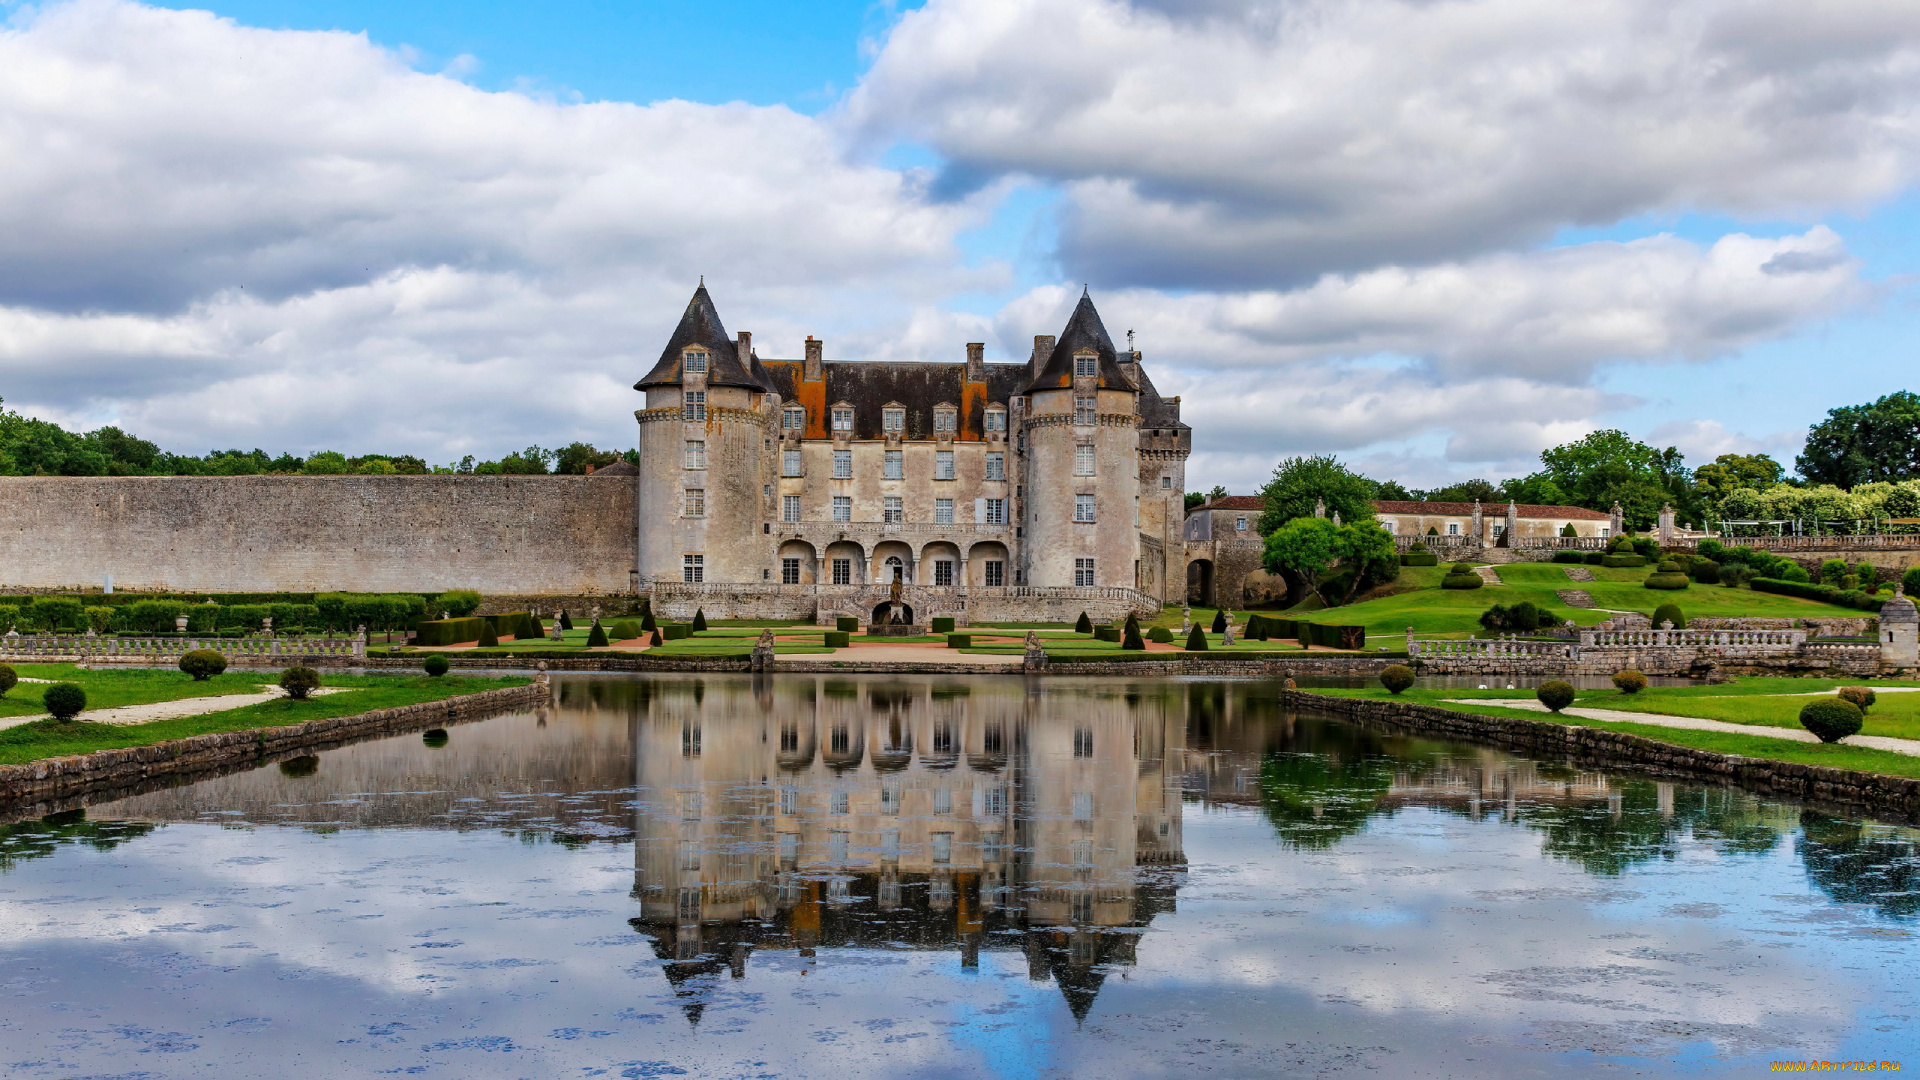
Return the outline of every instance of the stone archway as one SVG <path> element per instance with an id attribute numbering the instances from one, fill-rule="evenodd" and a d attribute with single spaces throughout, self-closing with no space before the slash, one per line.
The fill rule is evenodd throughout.
<path id="1" fill-rule="evenodd" d="M 1189 562 L 1186 575 L 1187 579 L 1186 599 L 1189 604 L 1205 607 L 1217 607 L 1215 595 L 1215 568 L 1212 559 L 1194 559 Z"/>
<path id="2" fill-rule="evenodd" d="M 914 615 L 912 606 L 904 601 L 899 602 L 888 601 L 877 604 L 872 613 L 872 625 L 913 625 Z"/>

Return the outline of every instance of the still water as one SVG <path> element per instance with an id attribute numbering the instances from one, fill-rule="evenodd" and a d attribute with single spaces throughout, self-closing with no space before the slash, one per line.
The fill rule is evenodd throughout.
<path id="1" fill-rule="evenodd" d="M 1753 1075 L 1777 1060 L 1920 1061 L 1914 1039 L 1918 832 L 1747 796 L 1386 733 L 1278 706 L 1272 683 L 914 678 L 580 677 L 557 679 L 552 708 L 357 745 L 0 830 L 0 1070 L 27 1078 L 426 1077 L 1459 1077 Z"/>

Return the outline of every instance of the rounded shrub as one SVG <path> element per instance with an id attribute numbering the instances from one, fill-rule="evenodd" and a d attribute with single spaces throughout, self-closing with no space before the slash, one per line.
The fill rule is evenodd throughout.
<path id="1" fill-rule="evenodd" d="M 9 691 L 18 683 L 17 671 L 9 665 L 0 664 L 0 696 L 4 696 Z"/>
<path id="2" fill-rule="evenodd" d="M 1584 562 L 1589 565 L 1602 565 L 1606 556 L 1603 551 L 1590 551 L 1585 554 Z"/>
<path id="3" fill-rule="evenodd" d="M 1466 563 L 1454 563 L 1440 584 L 1443 589 L 1471 590 L 1483 587 L 1485 583 L 1478 574 L 1474 573 L 1472 567 Z"/>
<path id="4" fill-rule="evenodd" d="M 1621 693 L 1630 695 L 1636 694 L 1647 687 L 1648 681 L 1645 675 L 1638 670 L 1626 669 L 1615 673 L 1612 677 L 1613 684 Z"/>
<path id="5" fill-rule="evenodd" d="M 616 640 L 631 640 L 641 637 L 644 632 L 637 623 L 631 620 L 622 620 L 615 623 L 611 628 L 611 639 Z"/>
<path id="6" fill-rule="evenodd" d="M 74 683 L 57 683 L 48 687 L 43 696 L 43 704 L 54 719 L 61 721 L 70 721 L 85 709 L 87 702 L 86 692 Z"/>
<path id="7" fill-rule="evenodd" d="M 1686 628 L 1686 618 L 1683 611 L 1677 604 L 1670 602 L 1659 604 L 1652 616 L 1652 624 L 1655 629 L 1659 629 L 1664 622 L 1672 622 L 1672 629 L 1680 630 Z"/>
<path id="8" fill-rule="evenodd" d="M 423 743 L 426 747 L 435 749 L 445 747 L 449 741 L 449 733 L 444 729 L 436 728 L 422 732 Z"/>
<path id="9" fill-rule="evenodd" d="M 312 692 L 323 685 L 319 672 L 310 667 L 297 665 L 283 670 L 277 684 L 294 700 L 306 700 Z"/>
<path id="10" fill-rule="evenodd" d="M 1188 651 L 1206 651 L 1209 647 L 1204 631 L 1196 624 L 1192 629 L 1185 646 Z"/>
<path id="11" fill-rule="evenodd" d="M 1840 697 L 1816 699 L 1803 706 L 1799 715 L 1800 724 L 1824 743 L 1835 743 L 1858 732 L 1863 725 L 1864 715 L 1857 705 Z"/>
<path id="12" fill-rule="evenodd" d="M 423 669 L 426 675 L 433 677 L 440 677 L 445 675 L 450 668 L 450 663 L 445 655 L 433 654 L 425 658 L 423 662 Z"/>
<path id="13" fill-rule="evenodd" d="M 1658 570 L 1646 578 L 1644 584 L 1646 588 L 1670 591 L 1687 589 L 1691 582 L 1686 574 L 1675 569 L 1673 570 Z M 1675 565 L 1669 562 L 1662 562 L 1662 567 Z"/>
<path id="14" fill-rule="evenodd" d="M 1727 588 L 1739 588 L 1746 585 L 1754 576 L 1752 568 L 1744 564 L 1727 564 L 1720 567 L 1718 574 L 1719 584 Z"/>
<path id="15" fill-rule="evenodd" d="M 1395 664 L 1385 668 L 1380 674 L 1381 684 L 1396 696 L 1414 684 L 1416 676 L 1412 669 L 1404 665 Z"/>
<path id="16" fill-rule="evenodd" d="M 1147 635 L 1148 639 L 1154 643 L 1169 644 L 1173 642 L 1173 633 L 1169 628 L 1156 626 L 1150 629 Z"/>
<path id="17" fill-rule="evenodd" d="M 1877 701 L 1877 693 L 1872 689 L 1865 686 L 1850 686 L 1838 688 L 1837 696 L 1843 700 L 1850 702 L 1860 709 L 1863 714 Z"/>
<path id="18" fill-rule="evenodd" d="M 228 665 L 226 658 L 218 651 L 207 649 L 190 650 L 183 654 L 178 663 L 179 670 L 191 676 L 194 681 L 205 681 L 225 671 Z"/>
<path id="19" fill-rule="evenodd" d="M 590 630 L 587 642 L 589 647 L 606 647 L 609 643 L 608 636 L 605 629 L 597 619 L 595 619 Z"/>
<path id="20" fill-rule="evenodd" d="M 1557 713 L 1572 703 L 1575 697 L 1575 688 L 1569 683 L 1562 680 L 1547 680 L 1536 689 L 1536 698 L 1551 711 Z"/>
<path id="21" fill-rule="evenodd" d="M 1719 584 L 1721 580 L 1720 569 L 1719 565 L 1711 560 L 1701 559 L 1695 561 L 1690 570 L 1690 575 L 1695 582 L 1704 585 L 1710 585 Z"/>

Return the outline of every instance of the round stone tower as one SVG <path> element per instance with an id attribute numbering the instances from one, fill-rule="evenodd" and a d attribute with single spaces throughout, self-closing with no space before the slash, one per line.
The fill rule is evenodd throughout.
<path id="1" fill-rule="evenodd" d="M 1033 356 L 1035 371 L 1025 390 L 1028 399 L 1022 423 L 1026 446 L 1022 465 L 1025 493 L 1022 509 L 1025 584 L 1046 587 L 1085 585 L 1134 587 L 1139 546 L 1138 389 L 1121 367 L 1112 342 L 1090 298 L 1084 294 L 1049 356 Z"/>
<path id="2" fill-rule="evenodd" d="M 646 394 L 646 406 L 635 413 L 639 426 L 638 567 L 643 582 L 759 583 L 772 567 L 771 453 L 766 450 L 776 409 L 773 387 L 752 351 L 750 334 L 730 341 L 704 284 L 699 286 L 656 365 L 634 387 Z"/>
<path id="3" fill-rule="evenodd" d="M 1909 668 L 1920 667 L 1920 611 L 1912 600 L 1905 595 L 1903 585 L 1896 585 L 1894 596 L 1884 603 L 1879 615 L 1881 663 L 1884 668 Z"/>

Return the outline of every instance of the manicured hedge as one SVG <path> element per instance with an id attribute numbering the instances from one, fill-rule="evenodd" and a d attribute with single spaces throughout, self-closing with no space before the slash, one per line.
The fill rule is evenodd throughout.
<path id="1" fill-rule="evenodd" d="M 1587 553 L 1574 550 L 1564 550 L 1556 552 L 1552 561 L 1556 563 L 1585 563 Z"/>
<path id="2" fill-rule="evenodd" d="M 1167 644 L 1173 642 L 1173 632 L 1167 627 L 1152 627 L 1147 634 L 1148 639 L 1155 643 Z"/>
<path id="3" fill-rule="evenodd" d="M 1117 625 L 1107 624 L 1095 628 L 1093 636 L 1096 640 L 1117 643 L 1120 639 L 1121 628 Z"/>
<path id="4" fill-rule="evenodd" d="M 856 617 L 848 616 L 841 616 L 836 618 L 836 630 L 842 632 L 851 632 L 857 630 L 859 626 L 859 622 Z"/>
<path id="5" fill-rule="evenodd" d="M 442 620 L 432 620 L 421 622 L 416 629 L 416 644 L 424 646 L 443 646 L 478 640 L 488 621 L 480 616 Z"/>
<path id="6" fill-rule="evenodd" d="M 930 623 L 932 633 L 937 634 L 952 633 L 955 628 L 955 619 L 951 617 L 934 617 Z"/>
<path id="7" fill-rule="evenodd" d="M 1601 565 L 1611 568 L 1632 568 L 1645 566 L 1647 562 L 1646 556 L 1635 554 L 1608 554 L 1602 558 Z"/>
<path id="8" fill-rule="evenodd" d="M 1441 585 L 1442 589 L 1463 590 L 1481 589 L 1485 584 L 1484 580 L 1476 573 L 1461 573 L 1451 572 L 1443 577 Z"/>
<path id="9" fill-rule="evenodd" d="M 1827 602 L 1835 605 L 1876 612 L 1881 611 L 1884 601 L 1859 590 L 1844 590 L 1809 582 L 1788 581 L 1772 578 L 1756 577 L 1751 580 L 1750 587 L 1755 591 L 1786 595 Z"/>
<path id="10" fill-rule="evenodd" d="M 966 634 L 950 633 L 947 638 L 947 647 L 953 649 L 963 649 L 972 647 L 972 635 Z"/>
<path id="11" fill-rule="evenodd" d="M 850 647 L 850 633 L 845 630 L 834 630 L 823 632 L 824 646 L 837 649 Z"/>
<path id="12" fill-rule="evenodd" d="M 1363 626 L 1323 625 L 1250 613 L 1244 636 L 1250 640 L 1297 639 L 1303 646 L 1312 645 L 1339 649 L 1356 650 L 1365 648 L 1366 632 Z"/>
<path id="13" fill-rule="evenodd" d="M 1406 566 L 1434 566 L 1438 564 L 1438 557 L 1431 552 L 1410 552 L 1401 556 L 1401 565 Z"/>

